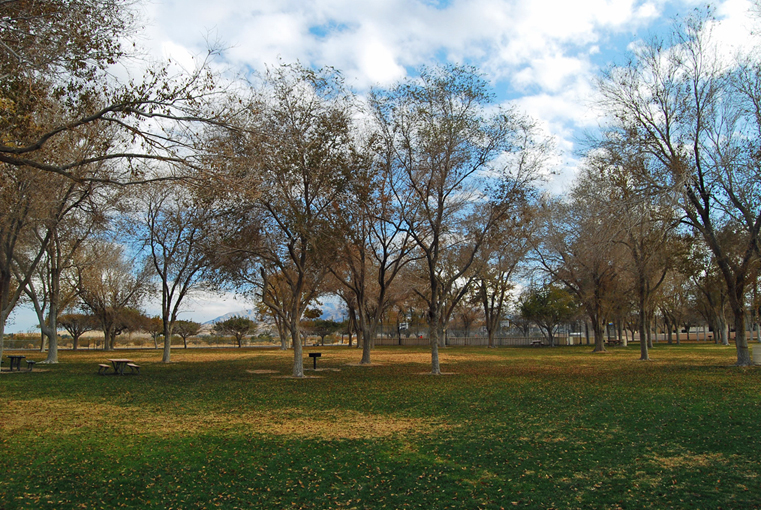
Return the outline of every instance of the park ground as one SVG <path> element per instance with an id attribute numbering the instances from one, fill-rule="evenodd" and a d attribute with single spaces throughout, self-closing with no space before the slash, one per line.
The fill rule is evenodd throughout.
<path id="1" fill-rule="evenodd" d="M 289 378 L 293 353 L 262 349 L 174 350 L 171 364 L 161 364 L 158 350 L 60 352 L 60 365 L 37 365 L 35 371 L 0 375 L 0 508 L 288 508 L 423 509 L 576 508 L 761 508 L 761 367 L 734 367 L 735 348 L 702 343 L 653 348 L 653 362 L 639 362 L 639 345 L 611 348 L 607 354 L 592 354 L 588 346 L 553 348 L 446 348 L 441 350 L 443 377 L 428 376 L 430 355 L 425 348 L 382 347 L 374 350 L 372 367 L 357 366 L 361 353 L 347 347 L 323 348 L 317 371 L 302 380 Z M 142 367 L 140 375 L 97 376 L 98 364 L 114 356 L 131 358 Z M 30 359 L 43 356 L 27 350 Z"/>

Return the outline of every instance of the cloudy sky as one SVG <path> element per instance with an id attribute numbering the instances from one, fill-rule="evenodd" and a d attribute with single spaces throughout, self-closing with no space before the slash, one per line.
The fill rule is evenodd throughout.
<path id="1" fill-rule="evenodd" d="M 414 73 L 421 66 L 440 62 L 473 64 L 480 68 L 492 85 L 499 101 L 511 101 L 537 120 L 556 138 L 561 155 L 554 189 L 563 189 L 573 175 L 577 143 L 585 130 L 596 128 L 599 117 L 593 110 L 594 75 L 612 63 L 624 61 L 628 45 L 665 31 L 676 16 L 683 16 L 706 4 L 697 1 L 631 0 L 367 0 L 360 2 L 349 0 L 217 0 L 213 2 L 193 0 L 152 0 L 144 9 L 145 30 L 143 43 L 155 54 L 192 66 L 192 56 L 202 54 L 210 41 L 225 48 L 222 64 L 237 72 L 260 71 L 267 65 L 297 61 L 313 66 L 332 66 L 344 72 L 347 83 L 361 94 L 373 86 L 385 86 Z M 750 40 L 750 0 L 727 0 L 712 4 L 721 23 L 716 32 L 729 49 Z"/>
<path id="2" fill-rule="evenodd" d="M 362 0 L 150 0 L 142 6 L 143 29 L 138 42 L 157 58 L 170 58 L 188 68 L 194 67 L 194 56 L 202 56 L 210 44 L 225 48 L 218 66 L 239 74 L 261 71 L 268 65 L 297 61 L 314 67 L 332 66 L 342 71 L 348 84 L 360 95 L 373 86 L 386 86 L 415 73 L 420 66 L 442 62 L 476 64 L 492 85 L 499 102 L 511 102 L 538 121 L 555 140 L 559 151 L 555 179 L 547 185 L 554 191 L 565 190 L 572 179 L 578 159 L 577 149 L 585 131 L 595 130 L 600 120 L 593 107 L 595 75 L 611 64 L 625 61 L 629 46 L 668 29 L 675 17 L 687 15 L 705 2 L 649 0 Z M 719 24 L 714 32 L 729 52 L 750 41 L 752 24 L 749 0 L 712 1 Z M 205 296 L 189 304 L 183 317 L 201 322 L 247 307 L 244 301 Z M 19 310 L 7 331 L 33 330 L 35 321 L 32 313 Z M 148 312 L 154 314 L 159 310 L 148 307 Z"/>

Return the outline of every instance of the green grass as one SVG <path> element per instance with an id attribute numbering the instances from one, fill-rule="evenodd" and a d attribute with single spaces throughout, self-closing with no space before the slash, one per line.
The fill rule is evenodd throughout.
<path id="1" fill-rule="evenodd" d="M 361 358 L 356 349 L 324 347 L 317 367 L 330 368 L 306 380 L 289 379 L 292 352 L 248 349 L 174 351 L 172 364 L 161 364 L 159 351 L 118 351 L 118 356 L 133 357 L 142 367 L 140 376 L 96 376 L 97 364 L 110 356 L 102 352 L 61 352 L 59 366 L 38 365 L 33 373 L 0 374 L 0 509 L 31 508 L 400 508 L 761 508 L 761 369 L 733 367 L 734 348 L 694 344 L 654 348 L 653 362 L 638 362 L 638 347 L 615 348 L 606 354 L 592 354 L 587 347 L 528 349 L 443 348 L 443 377 L 427 376 L 429 355 L 424 348 L 378 348 L 373 367 L 348 366 Z"/>

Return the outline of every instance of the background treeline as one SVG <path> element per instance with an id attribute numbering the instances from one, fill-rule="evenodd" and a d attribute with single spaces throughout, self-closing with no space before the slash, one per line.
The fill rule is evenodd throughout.
<path id="1" fill-rule="evenodd" d="M 118 333 L 138 328 L 168 340 L 186 329 L 177 316 L 190 293 L 203 290 L 234 290 L 247 295 L 276 328 L 283 348 L 294 348 L 293 376 L 303 376 L 302 339 L 304 314 L 326 296 L 340 297 L 363 345 L 361 363 L 370 363 L 373 344 L 382 321 L 393 314 L 398 322 L 425 321 L 434 374 L 440 373 L 438 349 L 451 323 L 484 327 L 491 345 L 505 321 L 541 327 L 551 344 L 558 325 L 579 320 L 588 325 L 597 350 L 604 350 L 606 324 L 639 333 L 642 359 L 648 359 L 648 340 L 656 322 L 670 333 L 702 321 L 726 344 L 733 329 L 739 365 L 750 364 L 747 326 L 758 322 L 759 230 L 761 226 L 761 68 L 756 54 L 728 55 L 711 39 L 711 13 L 697 13 L 673 26 L 669 37 L 637 45 L 624 64 L 613 66 L 600 76 L 598 105 L 605 118 L 600 134 L 591 140 L 571 190 L 559 198 L 540 191 L 551 173 L 555 147 L 530 117 L 498 103 L 476 68 L 456 65 L 422 68 L 416 76 L 359 97 L 346 87 L 338 71 L 283 63 L 244 83 L 214 72 L 210 58 L 191 70 L 145 62 L 122 43 L 137 27 L 128 0 L 10 1 L 2 4 L 0 107 L 3 139 L 0 145 L 0 336 L 11 311 L 21 302 L 33 306 L 48 342 L 48 362 L 57 362 L 58 331 L 77 321 L 104 332 L 104 349 L 112 349 Z M 161 303 L 161 315 L 149 325 L 139 311 L 150 295 Z M 241 324 L 223 331 L 241 341 L 253 325 Z M 163 361 L 170 361 L 171 341 L 164 342 Z"/>

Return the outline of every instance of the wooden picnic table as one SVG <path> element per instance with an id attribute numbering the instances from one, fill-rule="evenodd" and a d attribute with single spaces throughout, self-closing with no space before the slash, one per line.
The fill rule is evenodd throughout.
<path id="1" fill-rule="evenodd" d="M 114 369 L 116 375 L 124 375 L 124 371 L 126 367 L 129 363 L 133 363 L 131 359 L 109 359 Z"/>

